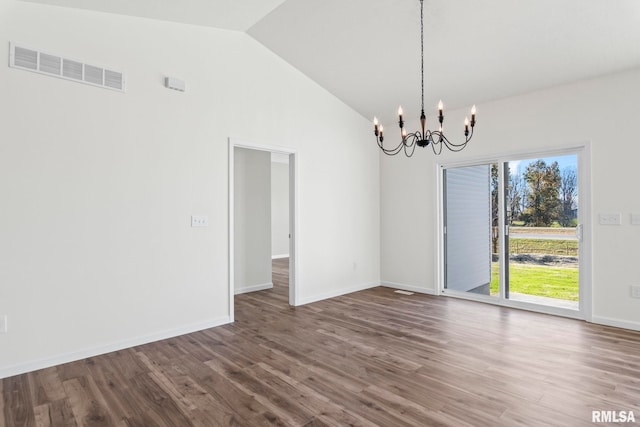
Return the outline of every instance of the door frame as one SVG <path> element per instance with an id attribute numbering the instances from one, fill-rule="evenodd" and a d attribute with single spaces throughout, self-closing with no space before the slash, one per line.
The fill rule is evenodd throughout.
<path id="1" fill-rule="evenodd" d="M 593 309 L 592 292 L 592 258 L 591 171 L 591 141 L 587 141 L 576 144 L 564 145 L 546 149 L 526 150 L 513 151 L 494 156 L 475 157 L 455 162 L 437 162 L 435 170 L 436 176 L 434 182 L 437 197 L 436 210 L 435 240 L 437 259 L 435 271 L 436 295 L 443 296 L 448 296 L 539 312 L 581 319 L 591 322 Z M 487 163 L 500 163 L 519 159 L 540 158 L 573 154 L 578 157 L 578 202 L 579 222 L 582 226 L 582 234 L 579 246 L 579 310 L 577 311 L 491 297 L 483 295 L 474 295 L 462 292 L 445 291 L 445 265 L 446 259 L 444 229 L 445 218 L 444 201 L 444 170 L 449 168 L 469 166 Z M 501 291 L 504 292 L 504 266 L 505 260 L 501 256 L 500 264 Z M 500 206 L 500 219 L 504 222 L 503 206 Z M 504 248 L 504 240 L 506 236 L 502 232 L 500 246 Z M 504 191 L 501 185 L 500 192 Z M 500 198 L 504 200 L 503 193 Z"/>
<path id="2" fill-rule="evenodd" d="M 290 234 L 289 245 L 289 305 L 294 306 L 299 305 L 297 277 L 298 277 L 298 243 L 297 239 L 298 233 L 298 177 L 298 155 L 296 150 L 285 147 L 262 145 L 235 138 L 228 138 L 229 174 L 228 181 L 229 185 L 228 208 L 229 234 L 228 238 L 229 280 L 228 286 L 229 298 L 229 314 L 230 322 L 234 322 L 235 272 L 235 261 L 234 252 L 235 246 L 234 213 L 235 192 L 234 177 L 235 172 L 234 159 L 234 148 L 241 148 L 287 155 L 289 156 L 289 230 Z"/>

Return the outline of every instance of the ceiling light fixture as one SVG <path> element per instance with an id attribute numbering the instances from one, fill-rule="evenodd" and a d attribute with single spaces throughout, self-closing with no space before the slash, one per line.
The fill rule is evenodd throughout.
<path id="1" fill-rule="evenodd" d="M 420 0 L 420 13 L 421 19 L 420 23 L 421 35 L 421 98 L 422 102 L 420 120 L 421 126 L 421 130 L 408 134 L 404 126 L 402 106 L 398 108 L 399 124 L 401 135 L 401 141 L 395 148 L 385 148 L 383 145 L 383 127 L 374 116 L 374 133 L 376 137 L 376 141 L 381 150 L 388 155 L 395 155 L 404 150 L 406 156 L 410 158 L 413 154 L 416 146 L 424 147 L 428 145 L 432 147 L 434 154 L 439 155 L 445 147 L 451 151 L 457 152 L 464 149 L 473 136 L 473 130 L 476 123 L 476 109 L 475 104 L 471 110 L 471 120 L 465 117 L 464 130 L 465 141 L 459 144 L 453 143 L 444 135 L 443 128 L 444 115 L 443 114 L 443 104 L 440 100 L 438 107 L 438 112 L 439 130 L 435 131 L 425 129 L 426 121 L 426 117 L 424 111 L 424 45 L 423 0 Z"/>

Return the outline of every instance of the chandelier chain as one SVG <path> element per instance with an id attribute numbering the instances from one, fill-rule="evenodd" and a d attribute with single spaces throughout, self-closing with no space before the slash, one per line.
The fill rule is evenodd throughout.
<path id="1" fill-rule="evenodd" d="M 421 30 L 421 109 L 424 113 L 424 33 L 423 14 L 424 14 L 423 10 L 424 4 L 423 0 L 420 0 L 421 8 L 421 24 L 420 22 Z"/>

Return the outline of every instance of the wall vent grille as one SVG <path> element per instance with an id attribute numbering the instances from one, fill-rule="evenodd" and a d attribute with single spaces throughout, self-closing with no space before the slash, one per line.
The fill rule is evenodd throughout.
<path id="1" fill-rule="evenodd" d="M 77 61 L 69 59 L 10 43 L 9 56 L 9 66 L 13 68 L 21 69 L 90 85 L 118 91 L 125 92 L 125 78 L 123 73 L 112 69 L 87 64 Z"/>

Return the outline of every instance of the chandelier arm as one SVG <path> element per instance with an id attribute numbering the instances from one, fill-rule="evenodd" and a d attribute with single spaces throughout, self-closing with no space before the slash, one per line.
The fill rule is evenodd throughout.
<path id="1" fill-rule="evenodd" d="M 442 137 L 440 137 L 440 132 L 427 130 L 425 133 L 425 139 L 429 140 L 429 145 L 431 145 L 432 150 L 435 155 L 439 155 L 442 151 Z M 438 136 L 438 140 L 434 140 L 434 135 Z"/>
<path id="2" fill-rule="evenodd" d="M 405 148 L 405 156 L 408 157 L 412 157 L 415 151 L 415 146 L 414 144 L 410 152 L 409 153 L 409 149 Z"/>
<path id="3" fill-rule="evenodd" d="M 383 149 L 383 151 L 386 155 L 393 156 L 397 155 L 398 154 L 402 151 L 402 146 L 398 146 L 393 149 Z"/>
<path id="4" fill-rule="evenodd" d="M 402 141 L 398 146 L 390 149 L 384 147 L 380 141 L 376 137 L 376 141 L 379 147 L 386 155 L 393 156 L 401 152 L 404 144 Z"/>
<path id="5" fill-rule="evenodd" d="M 443 139 L 436 142 L 432 143 L 432 149 L 435 155 L 439 155 L 442 153 L 444 144 L 443 143 Z"/>
<path id="6" fill-rule="evenodd" d="M 404 142 L 405 140 L 404 147 L 404 152 L 407 157 L 412 157 L 415 151 L 417 138 L 416 133 L 413 133 L 406 136 L 405 135 Z M 410 142 L 406 142 L 410 140 Z"/>
<path id="7" fill-rule="evenodd" d="M 468 137 L 467 136 L 465 144 L 469 142 L 471 139 L 473 135 L 474 130 L 474 126 L 471 126 L 470 133 Z"/>
<path id="8" fill-rule="evenodd" d="M 466 146 L 470 140 L 472 135 L 472 131 L 465 139 L 465 142 L 461 143 L 453 143 L 442 133 L 438 131 L 433 133 L 439 135 L 439 143 L 447 147 L 451 151 L 455 152 L 459 152 L 463 150 Z"/>

